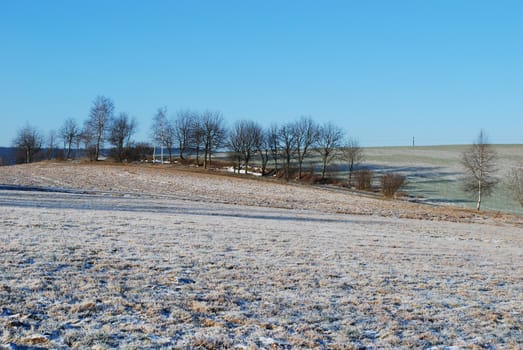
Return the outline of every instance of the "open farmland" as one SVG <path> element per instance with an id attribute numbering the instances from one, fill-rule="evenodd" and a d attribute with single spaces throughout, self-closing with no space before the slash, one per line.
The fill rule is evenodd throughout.
<path id="1" fill-rule="evenodd" d="M 183 171 L 168 167 L 122 166 L 55 163 L 43 163 L 0 168 L 0 184 L 7 185 L 0 188 L 0 347 L 13 348 L 25 345 L 37 348 L 250 348 L 447 348 L 521 348 L 523 340 L 523 219 L 516 216 L 374 199 L 331 190 Z"/>
<path id="2" fill-rule="evenodd" d="M 365 148 L 366 159 L 362 166 L 373 170 L 378 174 L 391 171 L 403 174 L 407 177 L 407 184 L 404 189 L 412 196 L 417 196 L 432 203 L 457 205 L 464 207 L 475 208 L 475 201 L 463 192 L 460 181 L 464 170 L 460 162 L 462 154 L 469 146 L 461 145 L 453 146 L 400 147 Z M 488 210 L 495 210 L 523 214 L 523 209 L 511 194 L 506 183 L 511 170 L 516 167 L 523 167 L 523 145 L 493 145 L 498 156 L 497 165 L 499 171 L 497 175 L 501 181 L 491 197 L 484 198 L 482 207 Z"/>

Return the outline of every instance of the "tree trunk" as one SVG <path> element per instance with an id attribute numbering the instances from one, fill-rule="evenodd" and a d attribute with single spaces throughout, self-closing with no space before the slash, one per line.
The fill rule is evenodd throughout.
<path id="1" fill-rule="evenodd" d="M 101 139 L 101 135 L 98 135 L 97 137 L 97 141 L 95 151 L 95 160 L 98 161 L 99 159 L 100 153 Z"/>
<path id="2" fill-rule="evenodd" d="M 203 165 L 204 169 L 207 169 L 208 165 L 207 162 L 209 149 L 207 143 L 205 146 L 204 154 L 204 158 Z"/>
<path id="3" fill-rule="evenodd" d="M 352 160 L 349 164 L 349 176 L 348 183 L 350 189 L 352 186 L 352 180 L 353 170 L 354 166 Z"/>
<path id="4" fill-rule="evenodd" d="M 324 180 L 325 180 L 326 166 L 327 160 L 325 157 L 322 161 L 322 175 L 321 179 Z"/>
<path id="5" fill-rule="evenodd" d="M 481 179 L 478 183 L 478 197 L 477 206 L 477 210 L 480 211 L 481 207 L 481 203 L 482 197 L 481 199 L 482 193 L 482 186 Z"/>
<path id="6" fill-rule="evenodd" d="M 195 152 L 196 150 L 196 166 L 199 167 L 199 158 L 200 148 L 201 147 L 197 146 Z"/>
<path id="7" fill-rule="evenodd" d="M 290 178 L 290 155 L 286 155 L 286 167 L 285 171 L 286 181 L 288 182 Z"/>

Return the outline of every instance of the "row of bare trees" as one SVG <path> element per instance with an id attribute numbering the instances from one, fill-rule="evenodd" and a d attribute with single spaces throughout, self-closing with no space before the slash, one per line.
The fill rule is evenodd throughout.
<path id="1" fill-rule="evenodd" d="M 219 111 L 207 110 L 200 112 L 183 109 L 170 119 L 166 107 L 159 108 L 152 119 L 151 138 L 154 145 L 166 150 L 170 162 L 173 160 L 173 150 L 177 147 L 182 162 L 190 155 L 194 156 L 197 164 L 201 164 L 206 168 L 211 166 L 212 157 L 216 150 L 229 150 L 238 162 L 238 168 L 248 169 L 254 157 L 258 155 L 264 174 L 271 159 L 274 165 L 271 171 L 279 171 L 280 164 L 288 180 L 291 175 L 291 169 L 296 165 L 298 178 L 302 178 L 304 161 L 314 152 L 320 156 L 322 165 L 322 178 L 325 178 L 327 166 L 336 158 L 344 158 L 348 160 L 350 171 L 361 160 L 362 150 L 355 140 L 346 140 L 344 131 L 333 123 L 318 124 L 310 117 L 302 117 L 293 122 L 282 125 L 273 125 L 266 129 L 262 128 L 257 122 L 247 120 L 237 121 L 229 131 L 225 124 L 225 120 Z M 87 118 L 82 125 L 72 118 L 67 119 L 57 132 L 51 132 L 50 141 L 45 145 L 45 139 L 40 132 L 29 124 L 22 128 L 13 142 L 14 146 L 24 151 L 24 162 L 32 162 L 35 156 L 42 148 L 55 149 L 58 141 L 63 142 L 63 158 L 71 159 L 79 149 L 85 150 L 92 160 L 100 159 L 102 150 L 106 144 L 110 144 L 113 151 L 112 155 L 118 162 L 128 159 L 129 149 L 137 144 L 131 139 L 137 128 L 136 120 L 124 112 L 116 114 L 114 102 L 109 97 L 99 96 L 94 99 Z"/>
<path id="2" fill-rule="evenodd" d="M 319 126 L 311 117 L 302 117 L 293 122 L 280 125 L 274 124 L 267 128 L 263 128 L 259 123 L 251 120 L 239 120 L 228 130 L 225 125 L 225 121 L 220 112 L 207 110 L 203 112 L 184 110 L 179 111 L 172 119 L 167 118 L 167 108 L 159 108 L 153 119 L 152 138 L 156 144 L 167 150 L 170 162 L 173 157 L 172 152 L 174 144 L 179 152 L 178 158 L 185 161 L 189 154 L 193 154 L 197 164 L 201 164 L 203 155 L 203 167 L 208 168 L 211 163 L 212 153 L 219 149 L 228 151 L 238 170 L 243 169 L 246 173 L 255 158 L 261 166 L 262 174 L 266 173 L 272 163 L 272 172 L 283 170 L 286 179 L 290 179 L 292 167 L 296 163 L 298 179 L 302 177 L 304 161 L 314 153 L 320 156 L 322 165 L 322 179 L 325 179 L 327 166 L 335 159 L 346 159 L 351 173 L 361 161 L 364 153 L 356 140 L 346 138 L 343 129 L 329 122 Z"/>
<path id="3" fill-rule="evenodd" d="M 18 131 L 17 135 L 13 142 L 13 146 L 23 151 L 22 161 L 28 163 L 34 161 L 35 156 L 45 147 L 47 151 L 47 158 L 51 158 L 57 148 L 57 142 L 61 141 L 63 145 L 63 158 L 68 159 L 73 157 L 74 149 L 79 150 L 82 146 L 92 160 L 100 159 L 102 149 L 108 141 L 114 148 L 114 158 L 121 161 L 126 158 L 126 151 L 132 143 L 132 136 L 136 130 L 136 121 L 123 111 L 116 116 L 113 100 L 104 96 L 97 96 L 93 102 L 87 118 L 82 126 L 73 118 L 68 118 L 57 132 L 52 129 L 47 140 L 38 129 L 28 124 Z"/>
<path id="4" fill-rule="evenodd" d="M 221 113 L 218 111 L 207 110 L 201 113 L 189 110 L 182 110 L 177 113 L 174 119 L 167 118 L 167 108 L 159 108 L 153 119 L 152 132 L 152 138 L 155 144 L 168 151 L 169 162 L 173 160 L 173 156 L 172 152 L 175 146 L 178 148 L 180 160 L 184 161 L 189 153 L 194 153 L 196 159 L 196 163 L 200 164 L 203 155 L 203 167 L 208 168 L 211 166 L 212 156 L 214 152 L 224 146 L 227 134 L 227 130 L 225 126 L 225 121 Z"/>
<path id="5" fill-rule="evenodd" d="M 335 159 L 346 160 L 349 170 L 349 183 L 356 165 L 361 162 L 363 155 L 362 149 L 356 140 L 347 137 L 343 129 L 330 122 L 320 125 L 311 118 L 303 116 L 292 122 L 264 128 L 255 121 L 247 120 L 238 121 L 229 130 L 226 126 L 225 120 L 219 111 L 207 110 L 202 112 L 187 110 L 178 111 L 174 116 L 170 118 L 166 107 L 158 108 L 152 119 L 151 138 L 153 145 L 159 147 L 161 152 L 160 156 L 163 162 L 163 150 L 166 151 L 169 161 L 173 161 L 173 150 L 177 148 L 179 160 L 185 161 L 190 154 L 194 157 L 197 164 L 209 169 L 213 155 L 217 150 L 228 151 L 234 159 L 238 169 L 248 170 L 252 161 L 256 158 L 257 163 L 261 164 L 262 172 L 282 172 L 287 181 L 294 175 L 298 178 L 302 178 L 304 170 L 304 162 L 313 155 L 321 159 L 321 179 L 325 179 L 328 166 Z M 14 142 L 14 146 L 24 151 L 23 162 L 32 162 L 41 149 L 56 149 L 56 143 L 61 141 L 63 145 L 63 158 L 68 159 L 77 156 L 78 150 L 82 149 L 93 160 L 99 160 L 106 145 L 111 144 L 113 158 L 118 161 L 129 159 L 132 152 L 142 154 L 135 149 L 149 149 L 146 143 L 134 143 L 132 138 L 137 129 L 136 120 L 124 112 L 116 114 L 114 102 L 106 96 L 98 96 L 93 101 L 87 118 L 82 125 L 72 118 L 67 119 L 57 132 L 51 132 L 52 140 L 46 144 L 43 136 L 37 129 L 28 125 L 20 130 Z"/>
<path id="6" fill-rule="evenodd" d="M 301 179 L 304 172 L 304 163 L 307 158 L 313 156 L 319 156 L 321 163 L 321 180 L 325 180 L 327 168 L 333 160 L 339 160 L 346 161 L 349 166 L 349 182 L 355 166 L 363 160 L 363 150 L 355 139 L 347 138 L 343 129 L 330 122 L 326 122 L 322 125 L 318 124 L 310 117 L 302 117 L 295 121 L 278 126 L 274 124 L 266 129 L 254 121 L 248 120 L 241 120 L 235 123 L 229 134 L 227 145 L 237 165 L 237 169 L 243 169 L 246 173 L 254 156 L 258 154 L 262 174 L 266 174 L 269 164 L 272 164 L 272 171 L 277 172 L 281 170 L 286 180 L 290 179 L 292 175 L 292 168 L 296 167 L 296 178 Z"/>

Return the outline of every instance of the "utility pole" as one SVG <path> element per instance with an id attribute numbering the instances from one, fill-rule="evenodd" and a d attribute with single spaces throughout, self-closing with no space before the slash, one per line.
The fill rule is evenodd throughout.
<path id="1" fill-rule="evenodd" d="M 414 149 L 415 145 L 415 138 L 413 135 L 412 142 L 412 146 Z"/>

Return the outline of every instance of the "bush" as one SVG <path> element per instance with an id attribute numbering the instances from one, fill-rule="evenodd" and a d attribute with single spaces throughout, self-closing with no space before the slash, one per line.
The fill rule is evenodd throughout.
<path id="1" fill-rule="evenodd" d="M 371 185 L 372 181 L 373 173 L 371 170 L 361 170 L 356 172 L 354 177 L 356 190 L 360 190 L 367 191 L 371 189 Z"/>
<path id="2" fill-rule="evenodd" d="M 152 159 L 153 149 L 154 148 L 145 143 L 139 143 L 135 145 L 135 146 L 128 149 L 127 152 L 128 161 L 142 161 L 150 159 Z"/>
<path id="3" fill-rule="evenodd" d="M 404 175 L 393 173 L 386 173 L 381 178 L 381 190 L 384 195 L 385 196 L 390 198 L 394 196 L 399 189 L 404 185 L 406 179 Z"/>

